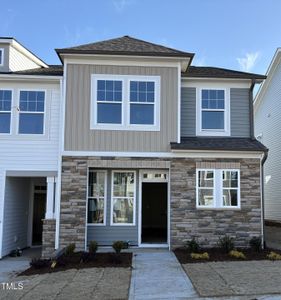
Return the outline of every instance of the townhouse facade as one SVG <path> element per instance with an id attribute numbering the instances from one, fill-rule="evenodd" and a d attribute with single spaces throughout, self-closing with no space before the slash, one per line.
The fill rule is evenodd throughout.
<path id="1" fill-rule="evenodd" d="M 252 93 L 254 85 L 263 81 L 265 76 L 218 68 L 190 66 L 194 54 L 165 47 L 130 37 L 125 37 L 64 49 L 55 49 L 63 66 L 43 66 L 1 72 L 2 100 L 5 106 L 11 90 L 8 81 L 19 80 L 16 76 L 20 73 L 23 78 L 20 83 L 38 78 L 39 85 L 22 87 L 18 84 L 11 106 L 15 108 L 11 114 L 14 137 L 9 140 L 3 137 L 0 142 L 9 146 L 12 140 L 20 143 L 22 115 L 28 111 L 27 130 L 33 129 L 32 136 L 26 135 L 28 147 L 19 145 L 35 160 L 36 156 L 32 151 L 40 155 L 38 165 L 19 153 L 18 156 L 23 164 L 12 164 L 8 154 L 3 154 L 6 164 L 2 169 L 2 186 L 2 257 L 11 250 L 4 237 L 8 235 L 14 247 L 18 245 L 19 236 L 29 236 L 30 245 L 35 227 L 31 211 L 40 211 L 34 198 L 34 191 L 40 189 L 46 192 L 43 225 L 41 229 L 42 253 L 46 258 L 56 249 L 62 248 L 75 241 L 78 250 L 85 250 L 90 240 L 96 240 L 100 245 L 109 246 L 116 240 L 128 241 L 130 245 L 142 247 L 164 247 L 175 248 L 183 245 L 188 240 L 194 237 L 204 246 L 214 246 L 220 236 L 227 234 L 234 237 L 237 246 L 247 246 L 251 236 L 263 236 L 263 225 L 261 172 L 267 149 L 254 138 Z M 11 214 L 21 197 L 16 197 L 20 184 L 10 185 L 10 181 L 21 181 L 24 188 L 27 176 L 29 181 L 43 180 L 46 184 L 33 183 L 33 190 L 26 198 L 33 199 L 28 205 L 30 211 L 23 218 L 29 225 L 26 235 L 8 227 L 4 224 L 13 224 L 15 216 Z M 43 110 L 43 130 L 38 124 Z M 49 91 L 46 85 L 49 79 L 53 83 Z M 53 166 L 46 158 L 52 154 L 52 158 Z M 3 118 L 0 127 L 8 123 Z M 45 152 L 40 150 L 41 142 Z M 52 144 L 54 152 L 48 149 Z"/>

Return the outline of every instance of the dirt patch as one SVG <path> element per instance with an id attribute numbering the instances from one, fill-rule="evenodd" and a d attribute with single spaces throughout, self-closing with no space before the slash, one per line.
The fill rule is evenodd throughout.
<path id="1" fill-rule="evenodd" d="M 85 255 L 85 253 L 81 252 L 77 252 L 70 256 L 63 256 L 58 259 L 54 268 L 51 267 L 53 262 L 51 260 L 45 261 L 40 267 L 32 266 L 18 275 L 19 276 L 27 276 L 39 274 L 43 274 L 56 272 L 63 271 L 71 269 L 98 268 L 130 268 L 132 264 L 132 253 L 122 253 L 118 255 L 114 253 L 97 253 L 93 256 L 89 255 Z"/>
<path id="2" fill-rule="evenodd" d="M 277 252 L 275 253 L 281 254 L 281 250 L 266 249 L 259 252 L 253 251 L 254 250 L 248 248 L 244 249 L 239 249 L 239 251 L 242 251 L 246 257 L 246 259 L 244 259 L 232 257 L 227 253 L 223 252 L 220 248 L 201 249 L 200 253 L 207 252 L 209 255 L 209 259 L 200 259 L 196 260 L 191 258 L 191 254 L 187 249 L 181 248 L 179 248 L 174 250 L 174 252 L 177 258 L 181 264 L 194 263 L 210 262 L 225 261 L 239 261 L 262 260 L 268 260 L 267 255 L 272 251 Z"/>

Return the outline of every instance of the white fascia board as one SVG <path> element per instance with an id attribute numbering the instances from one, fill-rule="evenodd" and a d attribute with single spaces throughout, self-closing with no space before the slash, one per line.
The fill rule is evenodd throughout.
<path id="1" fill-rule="evenodd" d="M 162 67 L 173 67 L 177 68 L 180 60 L 179 58 L 174 59 L 169 57 L 167 58 L 149 57 L 129 56 L 111 55 L 110 57 L 102 55 L 90 55 L 92 56 L 85 55 L 84 57 L 80 55 L 76 55 L 72 54 L 72 55 L 64 59 L 64 64 L 73 64 L 106 65 L 110 65 L 133 66 L 139 66 Z"/>
<path id="2" fill-rule="evenodd" d="M 203 87 L 207 85 L 210 86 L 218 87 L 218 86 L 222 87 L 237 88 L 250 88 L 251 84 L 251 81 L 247 79 L 248 80 L 234 79 L 213 78 L 183 78 L 182 76 L 182 81 L 181 86 L 184 87 Z"/>
<path id="3" fill-rule="evenodd" d="M 255 151 L 220 151 L 198 150 L 199 151 L 193 150 L 174 150 L 171 152 L 113 152 L 109 151 L 105 152 L 97 151 L 63 151 L 61 156 L 92 156 L 103 157 L 101 156 L 108 157 L 141 157 L 146 158 L 150 157 L 173 158 L 231 158 L 254 158 L 261 159 L 263 156 L 263 152 Z"/>
<path id="4" fill-rule="evenodd" d="M 32 61 L 40 66 L 47 68 L 50 67 L 47 64 L 32 53 L 26 48 L 15 40 L 13 38 L 10 42 L 10 45 L 27 57 L 32 60 Z"/>
<path id="5" fill-rule="evenodd" d="M 281 48 L 277 48 L 277 49 L 273 57 L 266 73 L 267 78 L 263 82 L 260 86 L 256 95 L 254 99 L 254 105 L 255 111 L 258 106 L 260 102 L 262 97 L 267 89 L 269 84 L 270 83 L 276 69 L 280 62 L 281 58 Z"/>

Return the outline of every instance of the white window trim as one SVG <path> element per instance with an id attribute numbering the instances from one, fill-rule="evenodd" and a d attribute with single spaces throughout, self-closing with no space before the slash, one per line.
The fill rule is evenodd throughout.
<path id="1" fill-rule="evenodd" d="M 203 209 L 224 210 L 239 210 L 241 209 L 240 188 L 240 170 L 238 169 L 196 169 L 196 208 L 199 209 Z M 236 188 L 224 188 L 227 189 L 233 189 L 237 190 L 237 206 L 223 206 L 223 187 L 222 172 L 225 171 L 231 171 L 238 172 L 238 187 Z M 210 171 L 214 172 L 214 184 L 213 188 L 209 187 L 203 188 L 204 189 L 213 189 L 213 193 L 214 203 L 212 206 L 207 206 L 199 205 L 199 189 L 200 189 L 198 184 L 199 174 L 200 171 Z"/>
<path id="2" fill-rule="evenodd" d="M 93 226 L 95 227 L 106 226 L 107 205 L 107 170 L 102 170 L 96 169 L 92 170 L 95 172 L 104 173 L 105 177 L 104 186 L 104 218 L 103 223 L 88 223 L 88 202 L 89 198 L 96 198 L 94 197 L 90 197 L 88 196 L 89 188 L 89 178 L 90 168 L 88 168 L 87 185 L 87 212 L 86 216 L 87 220 L 87 226 Z"/>
<path id="3" fill-rule="evenodd" d="M 121 130 L 144 131 L 160 131 L 160 76 L 146 76 L 124 75 L 91 74 L 91 97 L 90 120 L 90 129 L 95 130 Z M 97 80 L 117 80 L 122 81 L 122 103 L 121 124 L 97 124 Z M 130 81 L 153 81 L 155 84 L 155 91 L 154 114 L 154 124 L 149 125 L 141 124 L 130 124 Z"/>
<path id="4" fill-rule="evenodd" d="M 110 226 L 135 226 L 136 224 L 136 185 L 137 187 L 136 180 L 137 180 L 136 175 L 136 171 L 128 170 L 112 170 L 111 175 L 111 201 L 110 220 Z M 118 198 L 118 197 L 114 197 L 113 193 L 114 185 L 114 173 L 133 173 L 134 175 L 134 188 L 133 207 L 133 223 L 114 223 L 113 220 L 113 198 Z M 125 197 L 119 197 L 121 198 L 127 198 Z M 130 198 L 132 197 L 127 197 Z"/>
<path id="5" fill-rule="evenodd" d="M 0 66 L 4 66 L 4 55 L 5 51 L 4 48 L 0 48 L 0 52 L 2 53 L 0 62 Z"/>
<path id="6" fill-rule="evenodd" d="M 0 115 L 2 113 L 10 113 L 10 131 L 7 133 L 0 133 L 1 136 L 10 136 L 12 135 L 13 113 L 13 106 L 14 98 L 13 100 L 14 94 L 14 93 L 13 89 L 8 89 L 10 88 L 4 89 L 6 88 L 0 88 L 1 91 L 11 91 L 11 107 L 10 111 L 0 111 Z"/>
<path id="7" fill-rule="evenodd" d="M 196 88 L 196 135 L 199 136 L 230 136 L 230 88 L 224 88 L 220 86 L 210 86 L 206 85 L 206 86 L 198 88 Z M 224 109 L 218 109 L 218 111 L 224 111 L 224 128 L 223 130 L 213 129 L 202 129 L 202 94 L 202 90 L 223 90 L 225 94 L 225 105 Z M 203 109 L 203 110 L 207 110 L 208 109 Z M 213 108 L 212 110 L 209 111 L 213 111 Z"/>
<path id="8" fill-rule="evenodd" d="M 46 115 L 47 109 L 47 90 L 45 89 L 19 89 L 18 92 L 18 111 L 16 125 L 17 125 L 17 129 L 16 133 L 18 136 L 33 137 L 39 136 L 41 137 L 46 135 L 46 125 L 47 113 Z M 20 110 L 20 95 L 22 91 L 27 91 L 44 92 L 44 110 L 45 111 L 41 112 L 23 111 L 22 113 Z M 43 114 L 43 132 L 38 134 L 24 133 L 20 133 L 19 130 L 19 123 L 20 115 L 21 113 L 26 114 L 34 114 L 32 113 L 39 114 Z"/>

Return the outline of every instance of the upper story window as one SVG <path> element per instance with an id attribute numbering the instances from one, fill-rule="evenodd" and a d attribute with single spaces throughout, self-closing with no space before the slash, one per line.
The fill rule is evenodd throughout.
<path id="1" fill-rule="evenodd" d="M 97 124 L 122 124 L 122 81 L 118 80 L 97 80 Z"/>
<path id="2" fill-rule="evenodd" d="M 18 134 L 44 134 L 44 123 L 45 101 L 45 91 L 20 91 L 19 104 L 19 110 L 20 108 L 19 116 L 19 121 Z"/>
<path id="3" fill-rule="evenodd" d="M 2 48 L 0 48 L 0 66 L 3 66 L 4 64 L 4 49 Z"/>
<path id="4" fill-rule="evenodd" d="M 232 170 L 212 169 L 208 170 L 204 169 L 197 169 L 197 181 L 196 185 L 197 193 L 197 207 L 204 208 L 240 208 L 240 174 L 239 170 Z"/>
<path id="5" fill-rule="evenodd" d="M 92 100 L 91 123 L 91 129 L 126 130 L 160 131 L 160 76 L 141 76 L 119 75 L 92 75 Z"/>
<path id="6" fill-rule="evenodd" d="M 229 106 L 229 92 L 224 89 L 201 89 L 199 92 L 199 98 L 197 102 L 197 135 L 212 136 L 226 136 L 230 135 L 230 120 L 229 113 L 230 115 Z"/>
<path id="7" fill-rule="evenodd" d="M 3 134 L 9 134 L 11 129 L 11 118 L 12 98 L 12 91 L 10 90 L 0 90 L 0 133 Z"/>

